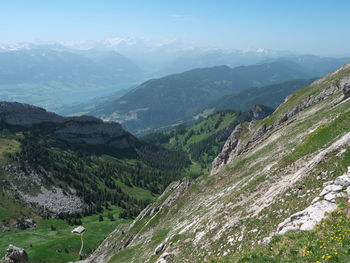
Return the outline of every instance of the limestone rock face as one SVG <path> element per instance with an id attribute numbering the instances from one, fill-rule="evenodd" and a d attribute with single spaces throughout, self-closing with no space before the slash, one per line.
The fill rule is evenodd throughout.
<path id="1" fill-rule="evenodd" d="M 319 195 L 319 197 L 317 197 L 312 201 L 311 205 L 302 211 L 296 213 L 291 216 L 278 225 L 278 234 L 285 234 L 287 231 L 292 230 L 300 229 L 301 230 L 312 230 L 324 217 L 325 219 L 325 214 L 334 211 L 337 207 L 335 201 L 337 197 L 345 197 L 343 186 L 347 186 L 350 179 L 350 171 L 349 171 L 343 175 L 338 177 L 333 184 L 326 183 L 325 187 Z M 346 189 L 346 191 L 349 196 L 349 192 Z M 323 198 L 325 200 L 320 200 Z"/>
<path id="2" fill-rule="evenodd" d="M 300 212 L 294 214 L 289 218 L 288 218 L 278 226 L 278 234 L 284 235 L 287 231 L 292 230 L 300 229 L 301 230 L 312 230 L 325 216 L 325 214 L 330 212 L 336 209 L 337 205 L 332 202 L 325 200 L 321 200 L 323 201 L 316 202 L 304 210 Z"/>
<path id="3" fill-rule="evenodd" d="M 28 256 L 26 252 L 23 248 L 19 248 L 10 244 L 7 250 L 7 252 L 5 256 L 0 262 L 1 263 L 28 263 Z"/>
<path id="4" fill-rule="evenodd" d="M 265 124 L 261 126 L 254 134 L 250 141 L 253 142 L 254 142 L 260 138 L 265 134 L 266 130 L 266 124 Z"/>
<path id="5" fill-rule="evenodd" d="M 214 174 L 220 170 L 224 165 L 228 163 L 230 156 L 234 154 L 235 149 L 236 149 L 239 142 L 239 137 L 242 131 L 242 125 L 238 124 L 227 140 L 224 145 L 222 150 L 219 154 L 214 160 L 212 164 L 212 174 Z"/>
<path id="6" fill-rule="evenodd" d="M 311 95 L 306 97 L 300 102 L 291 109 L 284 114 L 272 125 L 268 126 L 264 125 L 257 129 L 248 143 L 249 144 L 239 144 L 239 137 L 242 131 L 242 127 L 239 124 L 227 140 L 222 150 L 219 154 L 214 160 L 212 164 L 212 174 L 216 173 L 225 165 L 229 163 L 237 156 L 248 149 L 250 144 L 255 144 L 260 141 L 266 133 L 270 133 L 281 128 L 287 120 L 291 119 L 294 116 L 305 109 L 310 107 L 323 100 L 329 97 L 341 89 L 344 95 L 343 99 L 350 97 L 350 77 L 346 77 L 341 80 L 339 85 L 331 85 L 326 88 L 316 95 Z M 286 103 L 288 100 L 288 96 L 285 101 Z M 315 83 L 319 83 L 316 80 Z M 315 85 L 314 83 L 310 85 Z"/>
<path id="7" fill-rule="evenodd" d="M 276 125 L 279 125 L 305 109 L 327 98 L 339 90 L 337 86 L 336 85 L 332 85 L 325 89 L 317 95 L 312 95 L 308 96 L 305 98 L 299 103 L 289 111 L 282 116 L 277 122 Z"/>
<path id="8" fill-rule="evenodd" d="M 341 88 L 344 95 L 344 99 L 346 99 L 350 97 L 350 77 L 345 77 L 347 78 L 343 78 L 340 82 L 340 88 Z"/>

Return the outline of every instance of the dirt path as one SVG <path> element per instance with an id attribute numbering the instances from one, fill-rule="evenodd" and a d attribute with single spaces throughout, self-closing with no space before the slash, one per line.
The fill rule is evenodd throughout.
<path id="1" fill-rule="evenodd" d="M 84 244 L 83 239 L 83 234 L 85 233 L 83 233 L 79 236 L 81 236 L 81 247 L 79 253 L 79 258 L 81 254 L 83 249 Z"/>

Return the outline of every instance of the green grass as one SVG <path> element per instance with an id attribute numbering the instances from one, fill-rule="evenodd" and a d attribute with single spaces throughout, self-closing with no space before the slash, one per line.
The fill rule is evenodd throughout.
<path id="1" fill-rule="evenodd" d="M 30 214 L 31 210 L 30 208 L 27 208 L 19 202 L 14 200 L 6 195 L 2 192 L 0 192 L 0 226 L 5 225 L 12 225 L 14 220 L 14 219 L 24 216 L 22 215 Z"/>
<path id="2" fill-rule="evenodd" d="M 48 219 L 46 220 L 40 220 L 36 229 L 30 230 L 12 230 L 8 232 L 0 234 L 0 259 L 4 254 L 9 244 L 13 244 L 19 247 L 23 247 L 29 255 L 29 261 L 38 263 L 41 262 L 65 262 L 78 260 L 78 253 L 81 245 L 80 236 L 76 234 L 72 234 L 71 230 L 76 227 L 67 224 L 66 221 L 55 219 Z M 121 209 L 114 206 L 110 206 L 110 210 L 105 210 L 102 214 L 105 220 L 100 223 L 98 214 L 82 218 L 82 224 L 86 229 L 83 236 L 84 242 L 84 248 L 82 254 L 83 258 L 89 254 L 115 229 L 118 224 L 127 222 L 131 220 L 118 219 Z M 116 220 L 111 222 L 107 216 L 111 212 Z M 51 225 L 55 227 L 55 231 L 51 231 Z"/>
<path id="3" fill-rule="evenodd" d="M 150 191 L 149 190 L 134 186 L 132 187 L 130 187 L 124 184 L 118 180 L 116 180 L 116 185 L 120 186 L 124 192 L 133 197 L 140 200 L 146 200 L 153 201 L 156 199 L 157 195 L 154 194 Z"/>
<path id="4" fill-rule="evenodd" d="M 344 200 L 338 200 L 338 209 L 335 211 L 312 231 L 288 231 L 284 236 L 278 235 L 274 236 L 270 243 L 265 246 L 263 245 L 257 246 L 253 249 L 246 250 L 245 252 L 239 253 L 234 256 L 228 256 L 219 258 L 215 257 L 209 260 L 210 263 L 229 263 L 238 262 L 242 263 L 249 262 L 253 263 L 274 262 L 335 262 L 333 263 L 349 262 L 350 246 L 350 206 L 345 198 Z"/>
<path id="5" fill-rule="evenodd" d="M 127 262 L 131 262 L 131 261 L 135 254 L 135 251 L 139 251 L 141 244 L 130 248 L 127 248 L 123 250 L 117 254 L 113 257 L 111 259 L 109 262 L 112 263 L 118 263 L 118 262 L 122 263 Z"/>
<path id="6" fill-rule="evenodd" d="M 292 153 L 284 157 L 281 161 L 281 165 L 284 166 L 289 164 L 307 155 L 316 151 L 334 141 L 334 137 L 335 138 L 350 130 L 349 129 L 350 125 L 350 112 L 348 112 L 343 114 L 331 122 L 318 128 L 313 132 L 305 137 L 302 143 L 296 147 Z"/>

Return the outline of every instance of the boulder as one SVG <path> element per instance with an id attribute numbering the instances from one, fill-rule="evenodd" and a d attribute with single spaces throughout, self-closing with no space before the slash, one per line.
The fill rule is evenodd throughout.
<path id="1" fill-rule="evenodd" d="M 334 192 L 330 192 L 324 196 L 324 199 L 327 201 L 331 202 L 335 202 L 335 200 L 337 196 Z"/>
<path id="2" fill-rule="evenodd" d="M 154 254 L 157 255 L 162 251 L 165 245 L 163 244 L 165 243 L 162 243 L 156 247 Z"/>
<path id="3" fill-rule="evenodd" d="M 6 226 L 3 226 L 2 228 L 2 232 L 9 232 L 10 230 L 10 228 Z"/>
<path id="4" fill-rule="evenodd" d="M 340 176 L 336 179 L 334 184 L 336 185 L 343 186 L 350 186 L 350 174 L 345 174 L 341 176 Z"/>
<path id="5" fill-rule="evenodd" d="M 7 252 L 5 256 L 0 262 L 1 263 L 28 263 L 28 256 L 25 250 L 22 248 L 17 247 L 10 244 L 7 250 Z"/>
<path id="6" fill-rule="evenodd" d="M 337 208 L 337 205 L 331 202 L 325 201 L 327 200 L 323 200 L 313 204 L 302 211 L 294 214 L 278 225 L 278 234 L 282 235 L 286 233 L 287 231 L 292 230 L 311 230 L 324 218 L 326 213 L 329 213 L 333 211 Z"/>
<path id="7" fill-rule="evenodd" d="M 36 224 L 34 220 L 30 218 L 29 218 L 27 219 L 26 219 L 17 223 L 16 226 L 19 229 L 23 230 L 36 228 L 37 225 Z"/>
<path id="8" fill-rule="evenodd" d="M 344 188 L 340 185 L 329 185 L 327 186 L 326 186 L 323 190 L 320 195 L 321 197 L 326 195 L 331 192 L 338 192 L 342 190 Z"/>

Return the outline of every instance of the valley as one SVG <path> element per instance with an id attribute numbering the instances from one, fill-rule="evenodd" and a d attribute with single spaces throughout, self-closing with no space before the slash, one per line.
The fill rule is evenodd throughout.
<path id="1" fill-rule="evenodd" d="M 334 179 L 346 171 L 348 166 L 347 147 L 348 139 L 334 142 L 348 131 L 348 88 L 349 63 L 321 79 L 295 79 L 300 76 L 289 69 L 283 73 L 294 79 L 271 85 L 264 85 L 254 88 L 251 79 L 245 84 L 244 76 L 236 86 L 232 83 L 239 81 L 235 71 L 242 70 L 258 76 L 246 68 L 231 69 L 227 67 L 200 69 L 147 82 L 142 86 L 116 93 L 126 110 L 128 99 L 142 97 L 138 103 L 146 103 L 148 94 L 160 95 L 167 99 L 179 99 L 184 103 L 178 113 L 171 114 L 171 104 L 155 96 L 148 101 L 155 111 L 168 112 L 165 119 L 155 118 L 156 122 L 144 121 L 147 126 L 138 123 L 135 130 L 138 135 L 147 134 L 139 139 L 124 129 L 128 122 L 148 112 L 150 108 L 141 108 L 125 123 L 107 122 L 91 116 L 64 117 L 35 106 L 14 102 L 0 102 L 0 138 L 2 154 L 0 158 L 0 226 L 1 232 L 0 259 L 10 243 L 25 249 L 29 256 L 29 262 L 63 262 L 84 260 L 82 262 L 201 262 L 257 262 L 272 255 L 266 246 L 274 247 L 276 262 L 283 260 L 278 259 L 282 242 L 275 230 L 287 216 L 305 207 L 327 181 Z M 190 98 L 187 92 L 176 93 L 177 83 L 185 83 L 210 99 L 206 102 L 195 94 L 198 104 L 183 99 Z M 293 243 L 293 250 L 284 251 L 284 257 L 298 262 L 299 255 L 291 251 L 301 251 L 303 245 Z M 115 105 L 114 96 L 98 99 L 95 106 Z M 88 111 L 90 103 L 69 106 L 66 111 Z M 348 209 L 342 198 L 338 200 L 339 215 Z M 301 241 L 310 235 L 306 233 L 288 234 L 281 240 L 288 240 L 289 236 L 298 235 Z M 72 229 L 81 225 L 87 230 L 81 234 L 71 234 Z M 251 67 L 258 71 L 270 68 L 269 64 Z M 274 82 L 264 73 L 262 83 Z M 325 172 L 336 161 L 337 170 Z M 315 244 L 319 244 L 318 234 L 311 234 Z M 283 193 L 285 197 L 278 202 L 275 198 Z M 212 93 L 220 87 L 221 95 Z M 232 87 L 242 87 L 234 93 Z M 132 104 L 137 107 L 148 104 Z M 272 75 L 277 68 L 271 68 Z M 316 245 L 311 245 L 316 253 Z M 170 108 L 165 111 L 163 105 Z"/>
<path id="2" fill-rule="evenodd" d="M 70 233 L 74 225 L 83 224 L 87 230 L 84 236 L 85 245 L 82 254 L 83 258 L 90 254 L 105 237 L 121 222 L 128 222 L 137 215 L 143 208 L 157 197 L 169 183 L 185 176 L 197 176 L 189 173 L 189 159 L 184 155 L 142 142 L 123 130 L 119 124 L 108 124 L 92 117 L 80 117 L 66 118 L 33 106 L 17 103 L 8 103 L 0 102 L 1 131 L 0 184 L 0 204 L 1 254 L 11 242 L 23 247 L 29 252 L 31 262 L 65 262 L 79 259 L 77 252 L 80 247 L 80 238 Z"/>
<path id="3" fill-rule="evenodd" d="M 128 1 L 13 0 L 0 3 L 0 263 L 350 263 L 350 54 L 348 22 L 350 1 L 288 0 L 281 1 L 241 0 L 202 1 L 190 0 L 164 1 L 160 0 Z"/>

